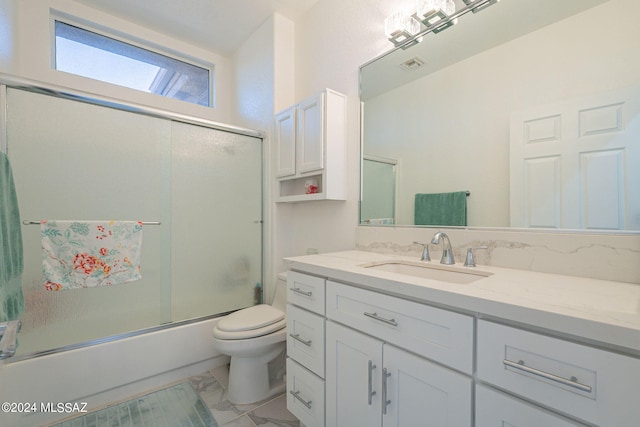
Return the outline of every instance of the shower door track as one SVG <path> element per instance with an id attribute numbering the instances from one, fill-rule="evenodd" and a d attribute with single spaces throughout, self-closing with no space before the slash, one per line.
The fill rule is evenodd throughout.
<path id="1" fill-rule="evenodd" d="M 116 341 L 123 339 L 129 338 L 178 327 L 213 319 L 225 316 L 237 310 L 234 310 L 180 321 L 175 321 L 147 328 L 127 332 L 80 343 L 76 343 L 60 347 L 26 354 L 4 359 L 4 364 L 8 364 L 35 358 L 64 352 L 68 351 Z"/>
<path id="2" fill-rule="evenodd" d="M 33 92 L 87 103 L 145 115 L 153 117 L 167 119 L 179 122 L 201 126 L 235 134 L 259 138 L 264 140 L 265 136 L 264 132 L 229 125 L 201 118 L 195 117 L 142 105 L 113 98 L 106 97 L 95 94 L 85 92 L 14 76 L 0 72 L 0 84 L 9 87 Z"/>

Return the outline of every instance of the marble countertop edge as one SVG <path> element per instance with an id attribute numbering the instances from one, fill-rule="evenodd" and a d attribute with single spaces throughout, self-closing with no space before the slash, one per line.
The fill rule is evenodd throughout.
<path id="1" fill-rule="evenodd" d="M 285 258 L 285 267 L 354 284 L 373 290 L 415 301 L 475 314 L 480 317 L 549 331 L 583 342 L 631 353 L 640 357 L 640 285 L 635 284 L 487 266 L 478 266 L 474 270 L 493 274 L 488 277 L 469 284 L 456 284 L 364 268 L 363 264 L 386 261 L 417 261 L 410 257 L 361 251 L 340 252 Z"/>

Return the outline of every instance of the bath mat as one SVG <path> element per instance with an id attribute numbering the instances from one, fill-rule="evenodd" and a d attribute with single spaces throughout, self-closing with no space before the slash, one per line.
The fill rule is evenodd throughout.
<path id="1" fill-rule="evenodd" d="M 165 427 L 218 427 L 217 423 L 209 410 L 199 397 L 197 393 L 189 382 L 185 382 L 141 396 L 132 399 L 79 417 L 72 418 L 50 427 L 82 427 L 86 426 L 99 427 L 125 426 L 130 427 L 150 426 Z"/>

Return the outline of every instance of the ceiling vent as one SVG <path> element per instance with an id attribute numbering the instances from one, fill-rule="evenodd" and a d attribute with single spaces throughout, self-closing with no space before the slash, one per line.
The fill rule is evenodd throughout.
<path id="1" fill-rule="evenodd" d="M 413 71 L 421 67 L 425 64 L 425 60 L 422 59 L 418 57 L 414 57 L 408 60 L 407 60 L 400 64 L 400 67 L 406 71 Z"/>

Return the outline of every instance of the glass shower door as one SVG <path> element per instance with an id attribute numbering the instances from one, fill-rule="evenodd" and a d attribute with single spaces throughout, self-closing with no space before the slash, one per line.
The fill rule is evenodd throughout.
<path id="1" fill-rule="evenodd" d="M 172 252 L 171 281 L 172 319 L 176 321 L 229 311 L 253 305 L 256 285 L 260 287 L 262 282 L 262 141 L 257 138 L 175 122 L 172 125 Z"/>
<path id="2" fill-rule="evenodd" d="M 42 281 L 42 257 L 40 225 L 24 225 L 23 232 L 25 269 L 23 275 L 24 308 L 19 355 L 79 344 L 174 322 L 219 314 L 254 304 L 255 291 L 262 283 L 262 139 L 220 130 L 27 91 L 9 88 L 7 92 L 7 151 L 12 164 L 22 219 L 32 221 L 47 219 L 68 220 L 135 220 L 161 223 L 157 225 L 144 225 L 141 261 L 142 279 L 128 283 L 93 288 L 57 291 L 45 290 Z"/>

